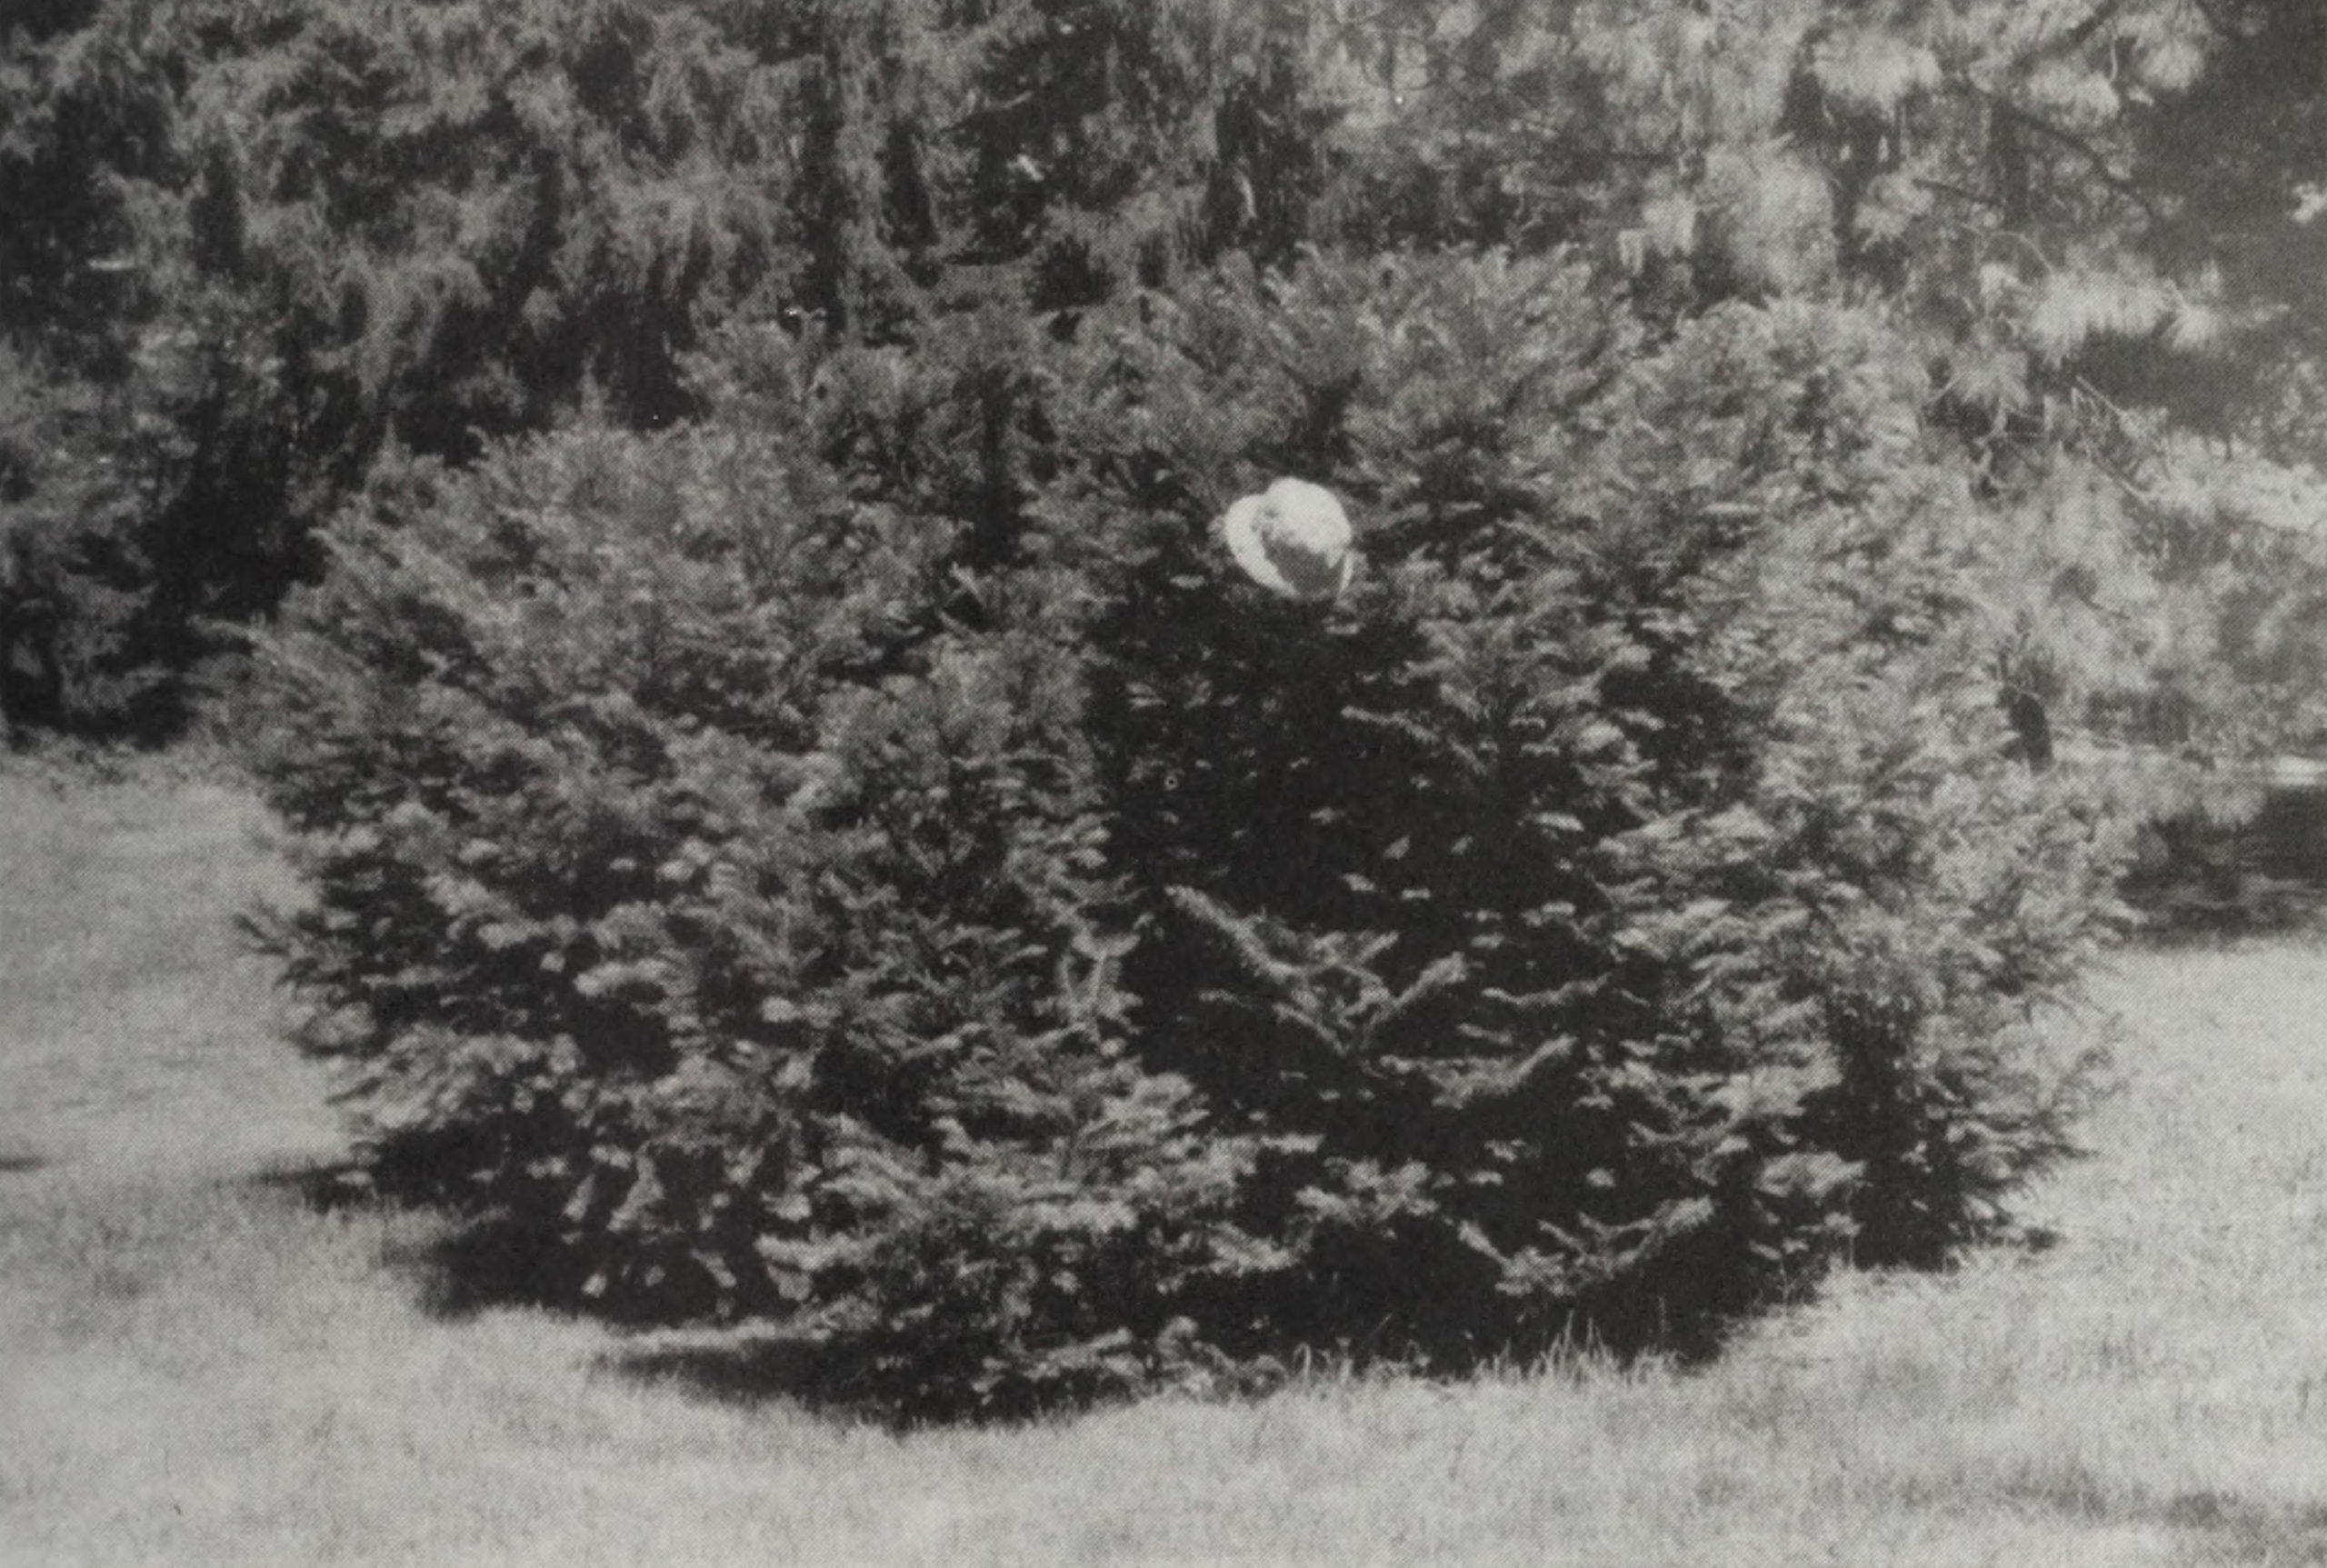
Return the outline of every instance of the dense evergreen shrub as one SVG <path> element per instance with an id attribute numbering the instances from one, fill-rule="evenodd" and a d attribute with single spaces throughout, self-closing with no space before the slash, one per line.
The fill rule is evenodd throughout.
<path id="1" fill-rule="evenodd" d="M 1301 1140 L 1266 1157 L 1246 1190 L 1245 1223 L 1293 1250 L 1270 1327 L 1448 1362 L 1590 1324 L 1614 1339 L 1687 1334 L 1810 1273 L 1828 1256 L 1929 1263 L 2002 1223 L 2002 1197 L 2064 1144 L 2080 1064 L 2046 1049 L 2042 1026 L 2106 919 L 2120 835 L 2067 772 L 2038 776 L 2014 759 L 1982 604 L 2000 557 L 1965 477 L 1918 420 L 1926 385 L 1913 355 L 1872 315 L 1810 305 L 1728 306 L 1645 345 L 1578 265 L 1381 260 L 1308 265 L 1281 286 L 1235 271 L 1093 332 L 1063 443 L 1076 462 L 1044 504 L 1060 538 L 1106 537 L 1092 729 L 1118 807 L 1114 844 L 1150 926 L 1129 967 L 1146 1059 L 1197 1084 L 1223 1127 Z M 1203 525 L 1234 494 L 1290 471 L 1348 497 L 1368 571 L 1332 610 L 1286 604 L 1238 579 Z"/>
<path id="2" fill-rule="evenodd" d="M 319 899 L 273 924 L 294 981 L 316 1001 L 305 1044 L 347 1065 L 381 1178 L 484 1216 L 564 1260 L 564 1277 L 534 1282 L 631 1318 L 785 1317 L 830 1338 L 861 1395 L 935 1407 L 1015 1408 L 1193 1370 L 1175 1298 L 1192 1277 L 1242 1267 L 1254 1249 L 1223 1222 L 1250 1141 L 1210 1135 L 1184 1084 L 1138 1064 L 1118 976 L 1128 926 L 1080 715 L 1072 576 L 1038 565 L 989 579 L 978 631 L 946 617 L 964 524 L 858 496 L 816 454 L 804 388 L 763 355 L 752 420 L 649 438 L 591 427 L 492 454 L 471 477 L 406 464 L 333 529 L 334 570 L 297 601 L 264 661 L 269 722 L 257 747 L 274 801 L 304 838 Z M 873 375 L 865 355 L 819 384 Z"/>
<path id="3" fill-rule="evenodd" d="M 1730 305 L 1649 342 L 1580 265 L 1483 259 L 1311 261 L 1276 283 L 1238 267 L 1089 316 L 1064 346 L 1007 312 L 961 319 L 907 351 L 737 335 L 702 378 L 714 419 L 654 438 L 591 428 L 494 452 L 473 475 L 401 465 L 332 530 L 334 569 L 266 644 L 264 776 L 305 845 L 320 899 L 274 932 L 315 1007 L 308 1044 L 349 1064 L 380 1172 L 548 1240 L 579 1295 L 634 1318 L 774 1317 L 822 1333 L 868 1395 L 910 1410 L 1010 1409 L 1198 1373 L 1253 1373 L 1297 1345 L 1450 1368 L 1587 1331 L 1623 1344 L 1692 1344 L 1842 1256 L 1927 1263 L 2000 1228 L 2013 1184 L 2064 1150 L 2081 1063 L 2045 1033 L 2106 913 L 2118 843 L 2105 803 L 2014 756 L 1982 604 L 1995 524 L 1920 421 L 1921 368 L 1873 315 L 1811 305 Z M 1354 518 L 1364 565 L 1337 603 L 1291 603 L 1243 579 L 1211 528 L 1230 501 L 1289 474 L 1332 486 Z"/>

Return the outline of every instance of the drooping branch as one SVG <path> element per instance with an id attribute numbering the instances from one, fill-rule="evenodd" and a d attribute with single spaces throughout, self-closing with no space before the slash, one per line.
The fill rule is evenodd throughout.
<path id="1" fill-rule="evenodd" d="M 2123 0 L 2102 0 L 2102 4 L 2062 36 L 2058 46 L 2064 52 L 2072 52 L 2087 42 L 2123 9 Z"/>
<path id="2" fill-rule="evenodd" d="M 2106 153 L 2086 137 L 2056 124 L 2003 95 L 1968 82 L 1958 82 L 1955 90 L 1978 99 L 2001 117 L 2075 154 L 2106 189 L 2136 207 L 2153 223 L 2162 223 L 2165 217 L 2152 195 L 2114 167 Z"/>

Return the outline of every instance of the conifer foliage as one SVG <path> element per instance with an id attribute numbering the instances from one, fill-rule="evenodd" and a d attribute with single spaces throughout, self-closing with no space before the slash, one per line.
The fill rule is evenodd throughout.
<path id="1" fill-rule="evenodd" d="M 297 602 L 266 663 L 274 726 L 259 745 L 276 803 L 305 839 L 319 900 L 271 933 L 315 1008 L 305 1042 L 349 1068 L 382 1180 L 480 1214 L 554 1260 L 534 1287 L 637 1319 L 784 1317 L 829 1335 L 856 1395 L 934 1406 L 1007 1408 L 1141 1384 L 1186 1362 L 1167 1333 L 1187 1280 L 1240 1269 L 1256 1251 L 1227 1221 L 1251 1140 L 1212 1136 L 1186 1084 L 1138 1064 L 1119 977 L 1128 928 L 1080 711 L 1071 575 L 1036 566 L 984 583 L 978 630 L 947 620 L 963 530 L 852 492 L 820 450 L 803 379 L 762 358 L 752 417 L 652 438 L 587 428 L 494 454 L 470 477 L 420 470 L 383 481 L 331 534 L 336 569 Z"/>
<path id="2" fill-rule="evenodd" d="M 1874 318 L 1846 310 L 1728 306 L 1646 345 L 1574 264 L 1313 261 L 1282 285 L 1233 272 L 1149 312 L 1089 354 L 1085 466 L 1050 497 L 1068 534 L 1136 518 L 1097 626 L 1093 724 L 1119 803 L 1114 845 L 1144 895 L 1149 937 L 1129 962 L 1147 1058 L 1195 1082 L 1224 1127 L 1298 1139 L 1263 1156 L 1246 1219 L 1294 1254 L 1272 1323 L 1444 1362 L 1590 1326 L 1616 1341 L 1702 1329 L 1849 1250 L 1863 1260 L 1933 1262 L 2000 1221 L 1999 1197 L 2062 1147 L 2080 1068 L 2030 1047 L 2100 924 L 2116 848 L 2092 807 L 2016 763 L 1981 652 L 1992 524 L 1919 423 L 1919 367 Z M 1313 475 L 1350 496 L 1369 574 L 1333 608 L 1288 604 L 1237 580 L 1201 524 L 1223 493 L 1279 470 Z"/>
<path id="3" fill-rule="evenodd" d="M 1999 1226 L 2002 1196 L 2063 1146 L 2078 1073 L 2038 1038 L 2104 911 L 2113 844 L 2098 808 L 2012 758 L 1976 611 L 1990 522 L 1919 423 L 1918 368 L 1872 316 L 1830 308 L 1727 306 L 1651 345 L 1576 263 L 1450 258 L 1307 263 L 1281 281 L 1237 265 L 1089 318 L 1072 345 L 970 324 L 919 356 L 760 339 L 711 378 L 723 414 L 660 438 L 584 430 L 495 452 L 474 474 L 386 476 L 330 534 L 337 564 L 270 645 L 266 777 L 310 850 L 321 901 L 275 933 L 315 1009 L 309 1044 L 350 1065 L 380 1170 L 543 1242 L 579 1297 L 636 1316 L 774 1319 L 816 1333 L 864 1393 L 904 1411 L 1009 1410 L 1170 1379 L 1258 1377 L 1303 1346 L 1453 1368 L 1587 1331 L 1621 1343 L 1693 1343 L 1842 1256 L 1932 1263 Z M 1212 525 L 1232 499 L 1287 474 L 1346 497 L 1364 564 L 1337 600 L 1284 598 L 1245 578 Z M 994 362 L 1015 354 L 1025 414 L 994 434 Z"/>

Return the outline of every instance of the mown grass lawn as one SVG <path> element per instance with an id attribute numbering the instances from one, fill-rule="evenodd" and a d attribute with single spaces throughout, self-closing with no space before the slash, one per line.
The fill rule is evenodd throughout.
<path id="1" fill-rule="evenodd" d="M 337 1138 L 318 1077 L 281 1045 L 266 967 L 239 953 L 229 917 L 249 897 L 289 893 L 257 809 L 233 789 L 163 779 L 57 789 L 24 773 L 0 773 L 0 1564 L 1385 1563 L 1793 1564 L 2327 1563 L 2327 946 L 2298 942 L 2130 955 L 2101 986 L 2126 1020 L 2117 1053 L 2124 1085 L 2089 1125 L 2094 1154 L 2030 1195 L 2029 1211 L 2061 1237 L 2047 1251 L 1984 1256 L 1946 1277 L 1855 1278 L 1757 1331 L 1705 1371 L 1575 1364 L 1458 1385 L 1325 1380 L 1254 1404 L 1165 1401 L 1029 1429 L 894 1434 L 683 1379 L 665 1346 L 526 1310 L 455 1311 L 444 1297 L 425 1216 L 308 1204 L 297 1176 L 331 1160 Z"/>

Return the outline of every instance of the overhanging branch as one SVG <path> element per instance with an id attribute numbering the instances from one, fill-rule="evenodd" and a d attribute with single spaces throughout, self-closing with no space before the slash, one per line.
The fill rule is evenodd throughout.
<path id="1" fill-rule="evenodd" d="M 2152 196 L 2112 166 L 2106 153 L 2083 136 L 2057 125 L 2002 95 L 1965 81 L 1957 85 L 1958 90 L 1975 97 L 2014 123 L 2076 154 L 2106 189 L 2139 208 L 2152 223 L 2164 223 L 2164 215 Z"/>

